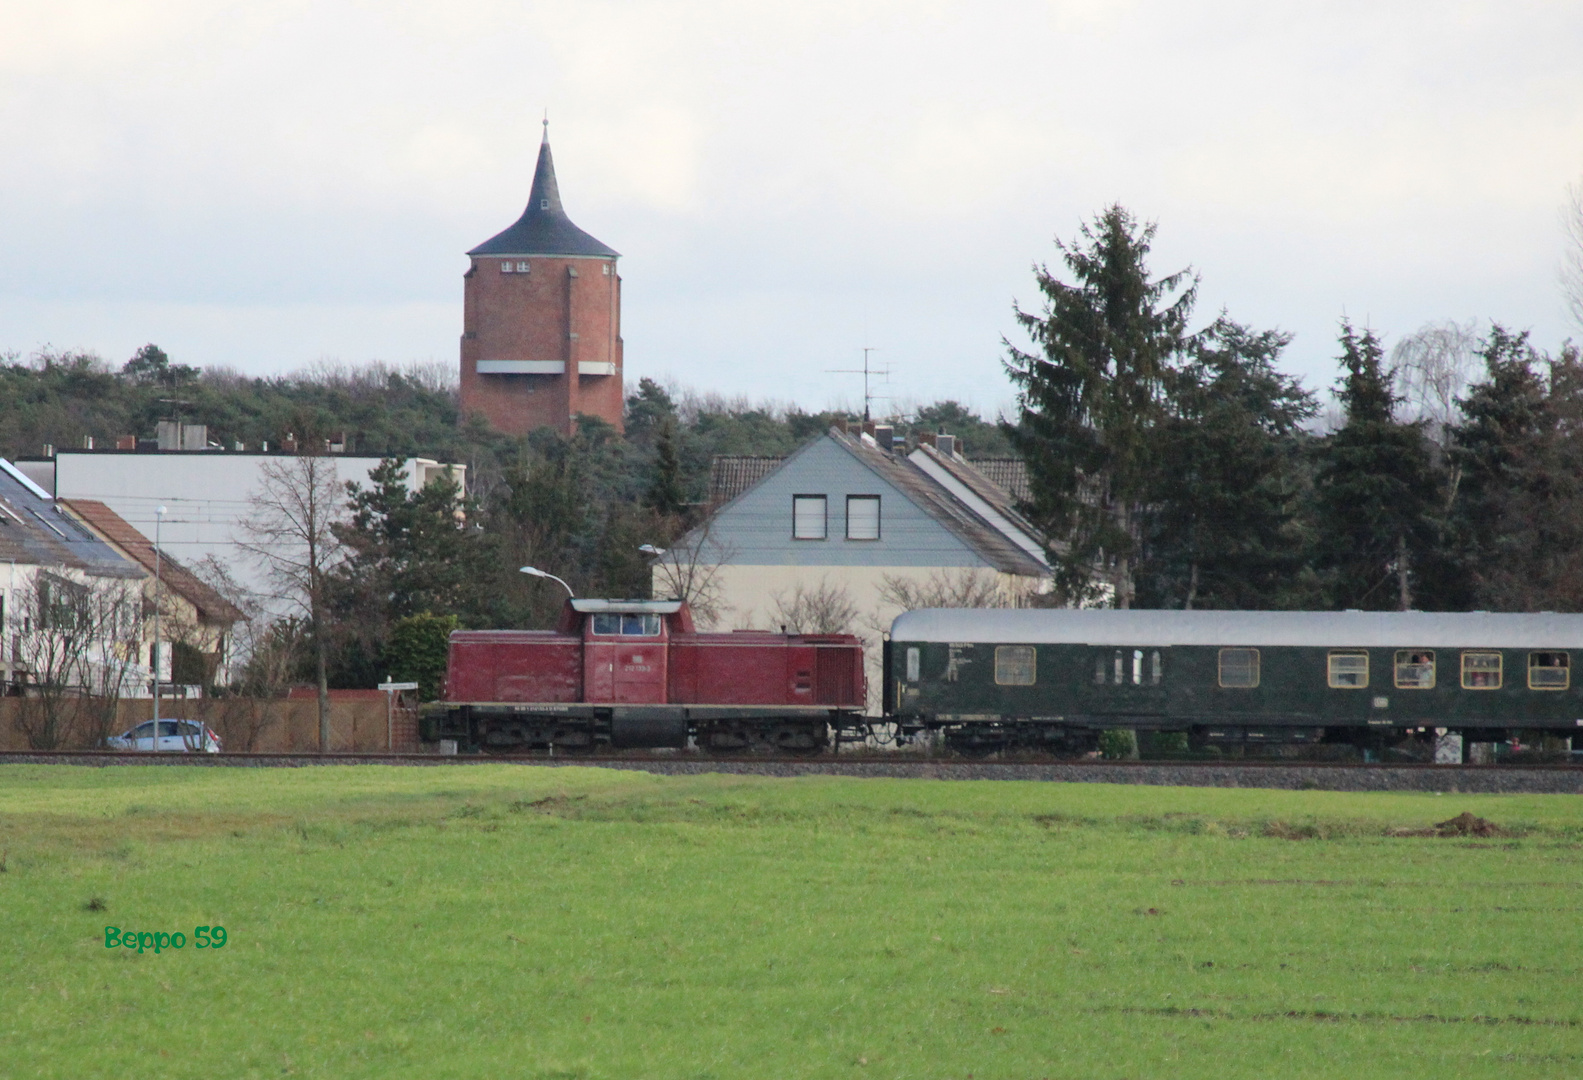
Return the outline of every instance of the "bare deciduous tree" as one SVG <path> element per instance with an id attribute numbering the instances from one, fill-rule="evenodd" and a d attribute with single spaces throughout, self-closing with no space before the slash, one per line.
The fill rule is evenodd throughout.
<path id="1" fill-rule="evenodd" d="M 78 740 L 89 747 L 99 747 L 118 725 L 120 702 L 129 684 L 142 667 L 139 654 L 142 640 L 142 590 L 139 583 L 109 579 L 99 579 L 91 584 L 85 601 L 89 620 L 95 629 L 83 673 L 84 697 L 78 701 Z"/>
<path id="2" fill-rule="evenodd" d="M 299 619 L 271 618 L 260 596 L 238 583 L 225 565 L 210 554 L 192 572 L 243 613 L 243 619 L 234 626 L 229 647 L 229 681 L 220 697 L 201 699 L 200 708 L 230 750 L 254 751 L 260 738 L 280 719 L 290 682 L 298 669 L 304 637 Z"/>
<path id="3" fill-rule="evenodd" d="M 1562 211 L 1562 223 L 1565 240 L 1565 247 L 1560 277 L 1564 301 L 1575 324 L 1583 330 L 1583 178 L 1567 187 L 1567 200 Z"/>
<path id="4" fill-rule="evenodd" d="M 718 624 L 724 603 L 724 588 L 720 576 L 721 568 L 731 560 L 735 549 L 714 539 L 710 530 L 711 519 L 706 519 L 702 525 L 678 538 L 653 565 L 653 592 L 656 598 L 682 599 L 687 602 L 698 625 L 707 629 Z"/>
<path id="5" fill-rule="evenodd" d="M 69 741 L 84 710 L 84 696 L 114 688 L 117 699 L 136 655 L 138 610 L 133 585 L 125 580 L 96 578 L 82 581 L 48 571 L 39 571 L 31 589 L 20 592 L 21 602 L 12 614 L 17 659 L 27 672 L 27 682 L 17 715 L 17 724 L 32 749 L 57 749 Z M 114 721 L 114 707 L 111 703 L 108 722 L 92 708 L 87 709 L 88 736 L 98 742 Z"/>
<path id="6" fill-rule="evenodd" d="M 1030 581 L 1024 586 L 1005 587 L 993 570 L 965 567 L 953 570 L 935 570 L 924 580 L 884 574 L 878 591 L 881 602 L 902 611 L 923 608 L 1000 608 L 1026 606 L 1028 599 L 1038 591 L 1038 583 Z"/>
<path id="7" fill-rule="evenodd" d="M 328 619 L 327 592 L 328 577 L 344 556 L 344 548 L 333 527 L 345 521 L 346 493 L 333 460 L 311 453 L 266 462 L 261 468 L 258 488 L 252 494 L 253 511 L 242 527 L 246 538 L 240 545 L 262 565 L 277 590 L 277 596 L 298 608 L 306 619 L 316 664 L 320 753 L 329 752 L 331 736 L 327 681 Z"/>
<path id="8" fill-rule="evenodd" d="M 1391 372 L 1395 388 L 1402 398 L 1403 421 L 1426 421 L 1432 438 L 1444 448 L 1447 427 L 1458 422 L 1461 416 L 1457 400 L 1465 391 L 1480 362 L 1480 344 L 1477 319 L 1463 323 L 1447 320 L 1427 324 L 1399 341 L 1391 352 Z"/>
<path id="9" fill-rule="evenodd" d="M 774 621 L 788 633 L 803 634 L 826 634 L 853 633 L 859 613 L 857 606 L 850 593 L 844 586 L 822 579 L 817 586 L 796 585 L 788 595 L 782 590 L 770 595 L 775 606 Z"/>

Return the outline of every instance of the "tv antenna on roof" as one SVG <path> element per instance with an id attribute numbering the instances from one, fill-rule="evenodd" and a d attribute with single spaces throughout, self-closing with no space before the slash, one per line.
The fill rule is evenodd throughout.
<path id="1" fill-rule="evenodd" d="M 871 403 L 878 396 L 871 393 L 871 377 L 883 377 L 887 382 L 890 372 L 889 368 L 874 368 L 870 362 L 870 353 L 878 351 L 877 347 L 864 346 L 862 350 L 863 356 L 863 367 L 859 369 L 826 369 L 826 373 L 862 374 L 864 382 L 864 423 L 870 422 L 871 418 Z"/>

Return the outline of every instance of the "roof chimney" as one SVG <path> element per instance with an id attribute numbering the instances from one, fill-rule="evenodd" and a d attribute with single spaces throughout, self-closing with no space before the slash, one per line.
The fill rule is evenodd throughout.
<path id="1" fill-rule="evenodd" d="M 942 454 L 948 456 L 955 456 L 955 436 L 944 434 L 937 434 L 935 441 L 936 449 Z"/>
<path id="2" fill-rule="evenodd" d="M 117 437 L 115 449 L 123 451 L 135 451 L 137 448 L 137 437 L 134 435 L 124 435 Z"/>
<path id="3" fill-rule="evenodd" d="M 894 441 L 894 426 L 887 424 L 873 424 L 873 436 L 879 449 L 888 452 L 892 452 Z"/>

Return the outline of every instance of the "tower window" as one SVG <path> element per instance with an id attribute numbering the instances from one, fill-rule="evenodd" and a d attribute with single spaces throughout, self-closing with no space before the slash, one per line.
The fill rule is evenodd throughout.
<path id="1" fill-rule="evenodd" d="M 516 272 L 521 273 L 530 273 L 530 266 L 528 262 L 524 261 L 520 261 L 516 263 Z"/>
<path id="2" fill-rule="evenodd" d="M 606 276 L 610 276 L 610 265 L 607 263 L 602 265 L 603 275 Z"/>
<path id="3" fill-rule="evenodd" d="M 540 200 L 540 206 L 541 210 L 545 210 L 549 209 L 549 200 L 546 198 Z"/>
<path id="4" fill-rule="evenodd" d="M 509 261 L 502 261 L 500 265 L 500 273 L 512 273 L 514 269 L 514 264 Z"/>

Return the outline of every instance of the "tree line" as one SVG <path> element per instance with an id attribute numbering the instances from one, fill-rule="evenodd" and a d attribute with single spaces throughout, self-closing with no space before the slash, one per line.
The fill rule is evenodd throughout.
<path id="1" fill-rule="evenodd" d="M 1339 414 L 1325 431 L 1318 397 L 1277 367 L 1291 335 L 1242 325 L 1223 313 L 1203 329 L 1189 330 L 1199 280 L 1190 269 L 1152 278 L 1147 261 L 1155 229 L 1116 204 L 1099 214 L 1071 243 L 1058 242 L 1063 273 L 1035 267 L 1042 308 L 1015 313 L 1032 346 L 1007 345 L 1006 369 L 1018 391 L 1019 414 L 1004 432 L 1029 465 L 1029 516 L 1051 537 L 1057 602 L 1154 608 L 1583 611 L 1583 358 L 1570 342 L 1546 354 L 1522 332 L 1494 323 L 1481 335 L 1455 323 L 1429 326 L 1386 352 L 1379 334 L 1341 319 L 1337 342 Z"/>

